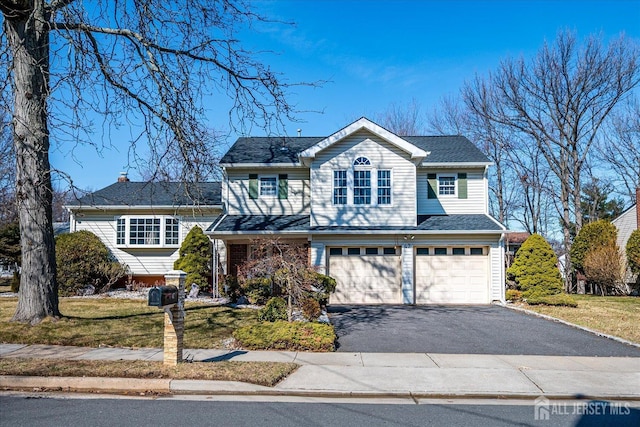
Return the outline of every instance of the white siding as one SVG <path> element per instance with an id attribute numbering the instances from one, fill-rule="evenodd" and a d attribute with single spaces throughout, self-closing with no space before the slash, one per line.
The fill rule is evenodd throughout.
<path id="1" fill-rule="evenodd" d="M 505 282 L 504 271 L 505 267 L 504 256 L 504 247 L 502 242 L 494 243 L 490 248 L 490 296 L 492 301 L 498 301 L 505 302 Z"/>
<path id="2" fill-rule="evenodd" d="M 215 219 L 219 213 L 201 214 L 183 212 L 177 214 L 173 212 L 146 211 L 140 212 L 104 212 L 96 213 L 85 210 L 82 217 L 76 218 L 74 231 L 88 230 L 97 235 L 118 260 L 120 262 L 128 266 L 133 275 L 162 275 L 173 268 L 173 263 L 178 257 L 178 247 L 156 248 L 130 248 L 116 247 L 115 243 L 116 235 L 116 216 L 127 215 L 131 217 L 150 215 L 163 215 L 176 216 L 180 218 L 180 244 L 182 242 L 191 228 L 198 224 L 205 231 Z M 223 263 L 225 253 L 223 248 L 221 255 Z M 219 247 L 224 245 L 220 242 Z"/>
<path id="3" fill-rule="evenodd" d="M 637 218 L 637 203 L 612 222 L 618 229 L 617 243 L 620 249 L 624 251 L 626 247 L 627 242 L 630 236 L 634 230 L 638 229 Z"/>
<path id="4" fill-rule="evenodd" d="M 422 215 L 453 214 L 480 214 L 488 212 L 487 188 L 483 169 L 439 169 L 419 168 L 417 172 L 416 194 L 417 200 L 417 214 Z M 458 173 L 467 173 L 467 191 L 468 195 L 466 199 L 459 199 L 457 195 L 453 196 L 440 196 L 436 199 L 428 199 L 428 184 L 427 175 L 430 173 L 449 175 L 457 176 Z"/>
<path id="5" fill-rule="evenodd" d="M 226 178 L 222 187 L 223 195 L 229 215 L 289 215 L 308 214 L 310 197 L 309 186 L 309 170 L 305 168 L 261 169 L 254 169 L 226 168 Z M 283 174 L 288 174 L 288 199 L 281 199 L 274 197 L 259 197 L 255 199 L 249 198 L 249 173 L 261 176 L 276 176 Z"/>
<path id="6" fill-rule="evenodd" d="M 362 131 L 351 135 L 319 153 L 311 166 L 311 189 L 312 193 L 311 226 L 340 226 L 344 225 L 357 226 L 416 226 L 416 207 L 415 196 L 416 168 L 405 152 L 366 131 Z M 348 184 L 350 188 L 347 205 L 333 205 L 333 170 L 350 170 L 355 159 L 361 156 L 369 158 L 373 170 L 388 169 L 392 171 L 392 206 L 353 205 L 352 182 Z M 373 172 L 370 179 L 377 181 L 377 176 Z M 372 201 L 378 196 L 372 190 Z"/>

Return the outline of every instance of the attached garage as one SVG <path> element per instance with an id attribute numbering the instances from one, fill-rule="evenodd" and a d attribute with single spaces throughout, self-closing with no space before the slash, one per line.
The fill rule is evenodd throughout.
<path id="1" fill-rule="evenodd" d="M 401 258 L 395 248 L 348 247 L 350 248 L 329 248 L 328 274 L 337 281 L 336 292 L 330 296 L 330 303 L 345 304 L 373 304 L 377 303 L 396 304 L 402 304 L 402 292 L 401 277 L 402 273 Z"/>
<path id="2" fill-rule="evenodd" d="M 459 247 L 428 247 L 430 248 L 416 248 L 415 265 L 415 303 L 420 304 L 486 304 L 491 302 L 489 290 L 489 257 L 487 248 Z"/>

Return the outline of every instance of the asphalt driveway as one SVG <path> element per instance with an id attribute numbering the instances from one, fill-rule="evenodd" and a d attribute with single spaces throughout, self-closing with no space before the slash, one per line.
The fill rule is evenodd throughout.
<path id="1" fill-rule="evenodd" d="M 606 357 L 604 356 L 640 357 L 640 348 L 628 345 L 562 324 L 495 305 L 487 306 L 393 306 L 387 305 L 357 306 L 335 305 L 328 308 L 329 316 L 338 336 L 338 352 L 377 352 L 473 354 L 540 355 Z"/>

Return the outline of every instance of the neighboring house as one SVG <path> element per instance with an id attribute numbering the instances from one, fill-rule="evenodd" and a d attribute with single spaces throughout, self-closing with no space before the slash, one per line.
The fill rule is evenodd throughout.
<path id="1" fill-rule="evenodd" d="M 487 303 L 504 300 L 504 227 L 489 215 L 487 168 L 492 164 L 469 140 L 461 136 L 399 136 L 362 117 L 355 122 L 327 137 L 240 137 L 220 161 L 224 171 L 222 186 L 223 213 L 206 231 L 212 238 L 223 240 L 227 249 L 227 270 L 231 275 L 250 256 L 252 243 L 256 238 L 276 236 L 284 240 L 308 244 L 311 263 L 336 279 L 338 284 L 330 303 L 418 303 Z"/>
<path id="2" fill-rule="evenodd" d="M 525 241 L 530 237 L 530 232 L 510 232 L 505 234 L 505 245 L 506 267 L 510 267 L 514 260 L 517 252 Z"/>
<path id="3" fill-rule="evenodd" d="M 633 231 L 640 228 L 640 212 L 637 201 L 640 200 L 640 188 L 636 188 L 636 203 L 611 222 L 618 228 L 618 232 L 617 243 L 620 249 L 624 252 L 626 248 L 627 242 Z M 635 278 L 629 273 L 627 276 L 628 284 L 635 283 Z"/>
<path id="4" fill-rule="evenodd" d="M 166 272 L 173 269 L 173 263 L 178 257 L 179 247 L 191 228 L 198 224 L 205 231 L 222 211 L 220 196 L 220 182 L 192 184 L 170 182 L 130 182 L 124 173 L 116 183 L 81 198 L 65 207 L 70 211 L 70 232 L 88 230 L 97 235 L 105 244 L 117 259 L 128 266 L 131 274 L 130 280 L 152 285 L 156 283 L 162 283 Z"/>

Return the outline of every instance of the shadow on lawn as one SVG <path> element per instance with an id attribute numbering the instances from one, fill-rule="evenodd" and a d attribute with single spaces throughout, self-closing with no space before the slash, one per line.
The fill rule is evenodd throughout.
<path id="1" fill-rule="evenodd" d="M 63 315 L 63 319 L 64 318 L 72 320 L 117 320 L 135 318 L 142 318 L 156 316 L 165 312 L 160 309 L 156 311 L 152 311 L 144 313 L 138 313 L 123 315 L 117 315 L 98 317 L 94 317 L 88 316 L 84 317 L 80 316 L 73 316 Z M 186 308 L 185 313 L 193 312 L 220 307 L 220 306 L 200 306 L 198 307 L 194 307 Z M 238 317 L 239 313 L 234 310 L 239 310 L 231 307 L 225 306 L 221 306 L 228 310 L 233 310 L 229 313 L 225 312 L 224 314 L 230 315 L 232 317 Z"/>

